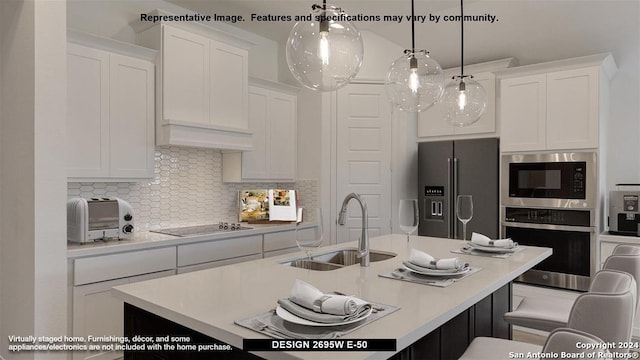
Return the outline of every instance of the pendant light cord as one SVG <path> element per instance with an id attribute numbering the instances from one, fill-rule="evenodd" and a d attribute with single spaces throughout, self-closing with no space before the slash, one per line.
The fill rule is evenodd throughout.
<path id="1" fill-rule="evenodd" d="M 412 52 L 415 53 L 415 23 L 414 18 L 415 20 L 414 9 L 414 0 L 412 0 L 411 3 L 411 12 L 412 16 L 411 20 L 412 26 L 411 30 L 412 36 Z"/>
<path id="2" fill-rule="evenodd" d="M 461 75 L 463 78 L 464 74 L 464 17 L 463 4 L 463 0 L 460 0 L 461 14 L 461 20 L 460 18 L 461 26 Z"/>

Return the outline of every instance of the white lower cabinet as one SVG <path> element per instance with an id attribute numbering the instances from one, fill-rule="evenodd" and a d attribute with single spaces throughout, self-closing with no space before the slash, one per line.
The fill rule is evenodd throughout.
<path id="1" fill-rule="evenodd" d="M 111 294 L 111 287 L 173 275 L 176 273 L 174 269 L 154 273 L 107 281 L 78 286 L 74 286 L 73 291 L 73 336 L 82 336 L 89 343 L 87 336 L 123 336 L 123 302 Z M 73 352 L 73 359 L 89 359 L 93 360 L 102 359 L 118 359 L 123 356 L 122 352 L 114 351 L 89 351 L 85 352 Z"/>
<path id="2" fill-rule="evenodd" d="M 296 241 L 296 236 L 299 236 L 303 238 L 310 238 L 314 236 L 314 227 L 297 230 L 301 233 L 296 235 L 296 230 L 292 230 L 270 233 L 264 234 L 264 243 L 263 247 L 264 251 L 264 258 L 272 257 L 299 251 Z"/>
<path id="3" fill-rule="evenodd" d="M 123 303 L 111 295 L 111 287 L 175 274 L 175 267 L 176 247 L 166 247 L 154 249 L 81 258 L 73 260 L 72 291 L 72 335 L 84 337 L 87 344 L 91 343 L 87 336 L 123 336 Z M 120 352 L 110 351 L 94 351 L 92 352 L 73 352 L 73 359 L 116 359 L 122 356 Z"/>
<path id="4" fill-rule="evenodd" d="M 251 255 L 236 257 L 234 258 L 197 264 L 196 265 L 182 266 L 177 268 L 177 273 L 180 274 L 209 269 L 222 266 L 248 261 L 262 259 L 262 254 L 255 254 Z"/>
<path id="5" fill-rule="evenodd" d="M 177 246 L 177 266 L 180 267 L 213 262 L 214 261 L 227 260 L 252 255 L 260 255 L 262 252 L 262 234 L 252 236 L 233 238 L 222 240 L 211 241 L 182 245 Z"/>
<path id="6" fill-rule="evenodd" d="M 70 293 L 71 331 L 73 336 L 84 337 L 88 344 L 88 336 L 123 336 L 123 302 L 112 296 L 111 291 L 113 287 L 146 280 L 190 272 L 278 255 L 298 250 L 296 243 L 296 231 L 291 229 L 286 230 L 246 236 L 235 237 L 133 251 L 113 253 L 70 259 L 69 280 Z M 87 359 L 120 359 L 123 353 L 114 351 L 88 351 L 86 352 L 72 352 L 72 360 Z M 314 228 L 306 228 L 301 231 L 311 233 Z"/>

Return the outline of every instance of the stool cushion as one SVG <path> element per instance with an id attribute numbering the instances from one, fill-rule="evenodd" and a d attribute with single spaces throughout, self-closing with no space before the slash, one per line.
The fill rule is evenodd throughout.
<path id="1" fill-rule="evenodd" d="M 514 358 L 513 353 L 524 354 L 525 358 L 528 353 L 538 353 L 542 351 L 543 347 L 538 345 L 505 339 L 484 337 L 476 337 L 471 343 L 459 360 L 483 360 L 510 359 Z"/>
<path id="2" fill-rule="evenodd" d="M 571 309 L 574 303 L 574 299 L 533 297 L 526 297 L 521 302 L 515 311 L 504 313 L 504 321 L 514 325 L 538 329 L 544 331 L 551 331 L 560 327 L 566 327 L 568 322 Z"/>

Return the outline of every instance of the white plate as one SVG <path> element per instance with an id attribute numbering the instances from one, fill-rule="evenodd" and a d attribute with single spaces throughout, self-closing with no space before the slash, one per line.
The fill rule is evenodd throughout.
<path id="1" fill-rule="evenodd" d="M 461 273 L 461 269 L 433 269 L 420 266 L 410 262 L 411 261 L 403 261 L 403 265 L 408 269 L 412 270 L 415 272 L 426 272 L 433 273 L 452 274 L 456 274 Z"/>
<path id="2" fill-rule="evenodd" d="M 323 327 L 336 326 L 346 325 L 364 320 L 372 314 L 373 308 L 371 308 L 365 314 L 358 318 L 338 323 L 320 323 L 304 319 L 291 313 L 285 309 L 280 306 L 276 306 L 276 314 L 281 318 L 286 321 L 302 325 Z"/>
<path id="3" fill-rule="evenodd" d="M 517 244 L 510 248 L 496 247 L 495 247 L 479 245 L 471 242 L 466 243 L 472 248 L 476 250 L 488 252 L 501 253 L 509 253 L 514 252 L 519 249 Z"/>
<path id="4" fill-rule="evenodd" d="M 442 277 L 451 276 L 461 275 L 467 273 L 472 268 L 468 267 L 461 270 L 457 270 L 453 271 L 448 269 L 447 270 L 437 269 L 430 269 L 424 268 L 423 270 L 419 270 L 415 268 L 412 268 L 408 266 L 403 264 L 403 267 L 407 270 L 414 273 L 422 275 L 434 276 L 438 276 Z"/>

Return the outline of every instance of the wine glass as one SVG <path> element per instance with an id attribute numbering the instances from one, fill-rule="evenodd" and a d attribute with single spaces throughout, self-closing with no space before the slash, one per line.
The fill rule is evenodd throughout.
<path id="1" fill-rule="evenodd" d="M 463 226 L 463 240 L 466 240 L 466 227 L 468 222 L 472 219 L 473 215 L 473 206 L 472 195 L 458 195 L 456 205 L 456 214 L 458 219 L 462 222 Z"/>
<path id="2" fill-rule="evenodd" d="M 306 223 L 299 217 L 296 223 L 296 243 L 301 250 L 305 251 L 309 260 L 311 260 L 312 249 L 317 248 L 322 244 L 324 238 L 322 213 L 320 208 L 314 208 L 309 211 L 305 210 L 304 216 L 307 222 Z M 308 224 L 309 222 L 315 225 L 314 227 L 310 227 Z"/>
<path id="3" fill-rule="evenodd" d="M 402 231 L 407 234 L 407 242 L 409 242 L 410 236 L 418 227 L 419 221 L 419 214 L 418 203 L 416 199 L 401 199 L 399 205 L 398 215 L 399 219 L 399 226 Z"/>

